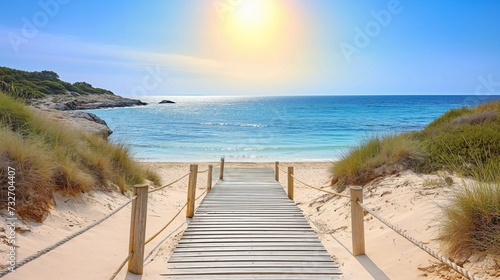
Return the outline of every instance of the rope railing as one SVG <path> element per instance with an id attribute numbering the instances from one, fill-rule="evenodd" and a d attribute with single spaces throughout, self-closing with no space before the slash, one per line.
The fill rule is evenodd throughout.
<path id="1" fill-rule="evenodd" d="M 186 174 L 179 178 L 175 180 L 170 183 L 160 187 L 152 189 L 153 190 L 149 190 L 149 193 L 153 193 L 157 191 L 161 190 L 176 183 L 190 175 L 190 172 Z"/>
<path id="2" fill-rule="evenodd" d="M 131 252 L 124 260 L 109 279 L 110 280 L 114 280 L 115 278 L 122 269 L 127 263 L 132 256 L 133 256 L 133 252 Z"/>
<path id="3" fill-rule="evenodd" d="M 290 174 L 290 175 L 292 178 L 300 183 L 305 186 L 319 191 L 334 195 L 342 197 L 346 197 L 349 198 L 350 196 L 348 195 L 332 191 L 325 190 L 321 188 L 317 187 L 316 187 L 305 182 L 296 177 L 294 174 Z M 279 170 L 286 174 L 288 174 L 288 171 L 281 168 L 280 164 L 278 163 L 277 162 L 276 166 Z"/>
<path id="4" fill-rule="evenodd" d="M 401 229 L 395 225 L 391 224 L 390 222 L 379 215 L 371 209 L 364 204 L 364 203 L 357 200 L 357 204 L 359 205 L 377 219 L 394 231 L 418 247 L 426 252 L 430 255 L 444 263 L 452 268 L 459 273 L 471 280 L 480 280 L 480 279 L 464 268 L 453 262 L 432 249 L 408 234 L 407 234 Z"/>
<path id="5" fill-rule="evenodd" d="M 294 176 L 293 167 L 289 167 L 288 170 L 283 169 L 278 162 L 275 162 L 275 179 L 279 182 L 279 171 L 280 171 L 288 175 L 288 185 L 289 197 L 293 200 L 293 181 L 297 181 L 307 187 L 323 192 L 342 197 L 351 198 L 351 209 L 353 244 L 353 256 L 365 254 L 363 216 L 363 209 L 379 220 L 391 229 L 405 238 L 409 241 L 435 258 L 441 261 L 452 268 L 459 273 L 471 280 L 479 280 L 479 278 L 475 276 L 470 272 L 440 254 L 404 232 L 398 227 L 392 224 L 367 207 L 363 202 L 362 188 L 358 187 L 351 187 L 351 195 L 348 195 L 332 191 L 325 190 L 307 183 Z M 361 208 L 354 207 L 354 204 L 358 204 Z M 314 224 L 319 228 L 310 218 L 309 220 Z M 290 197 L 290 191 L 292 194 Z"/>
<path id="6" fill-rule="evenodd" d="M 156 238 L 159 235 L 179 216 L 183 209 L 187 206 L 187 201 L 178 211 L 170 221 L 157 232 L 154 234 L 144 242 L 144 245 L 146 245 Z M 109 280 L 113 280 L 116 276 L 123 268 L 125 264 L 131 257 L 133 253 L 130 253 L 129 255 L 115 272 Z M 174 232 L 179 229 L 177 227 L 177 229 L 171 232 L 166 238 L 159 242 L 155 248 L 146 256 L 145 260 L 164 242 L 168 239 L 172 232 Z M 197 200 L 203 196 L 205 194 L 206 194 L 207 190 L 206 190 L 195 199 Z"/>
<path id="7" fill-rule="evenodd" d="M 64 244 L 74 238 L 86 232 L 109 218 L 121 210 L 133 201 L 138 196 L 134 196 L 128 200 L 128 201 L 117 208 L 100 219 L 91 224 L 84 228 L 49 246 L 26 258 L 15 264 L 17 269 L 24 265 L 38 258 L 47 253 Z M 0 277 L 5 276 L 12 271 L 8 269 L 0 271 Z"/>
<path id="8" fill-rule="evenodd" d="M 344 194 L 332 191 L 325 190 L 308 184 L 304 182 L 296 177 L 294 176 L 296 175 L 291 175 L 294 179 L 307 187 L 320 191 L 334 195 L 338 196 L 345 197 L 349 198 L 351 196 Z"/>
<path id="9" fill-rule="evenodd" d="M 139 194 L 134 190 L 134 196 L 129 199 L 129 200 L 112 211 L 103 217 L 84 228 L 79 230 L 63 239 L 31 255 L 16 263 L 15 267 L 19 268 L 32 261 L 42 256 L 60 246 L 100 224 L 114 215 L 131 203 L 138 200 Z M 135 186 L 134 188 L 138 187 L 146 189 L 145 195 L 156 192 L 174 184 L 185 178 L 194 172 L 190 172 L 166 185 L 147 191 L 147 185 Z M 187 202 L 170 221 L 161 229 L 142 244 L 146 245 L 159 235 L 164 230 L 177 218 L 182 211 L 188 204 Z M 114 279 L 129 260 L 134 257 L 134 253 L 132 250 L 113 274 L 110 279 Z M 224 159 L 221 159 L 220 163 L 210 167 L 206 170 L 194 173 L 204 173 L 215 167 L 221 166 L 222 170 Z M 0 278 L 16 270 L 13 270 L 8 268 L 0 271 Z M 204 192 L 193 200 L 196 201 L 208 192 L 211 187 L 211 183 Z M 167 239 L 163 239 L 160 243 L 164 242 Z M 134 205 L 131 209 L 135 209 Z M 194 186 L 197 184 L 194 181 Z M 210 180 L 211 176 L 209 176 Z"/>
<path id="10" fill-rule="evenodd" d="M 144 245 L 146 245 L 149 243 L 160 234 L 179 216 L 183 209 L 187 206 L 187 201 L 179 210 L 170 221 L 157 232 L 145 241 Z M 197 200 L 203 196 L 207 191 L 206 189 L 204 192 L 199 195 L 196 199 Z"/>
<path id="11" fill-rule="evenodd" d="M 147 262 L 147 260 L 153 253 L 156 250 L 174 233 L 178 231 L 182 226 L 186 224 L 186 222 L 183 222 L 182 224 L 177 227 L 177 228 L 173 230 L 163 239 L 154 247 L 144 259 L 144 265 L 146 265 L 150 262 Z M 151 262 L 154 258 L 154 257 L 149 261 Z M 155 257 L 158 253 L 158 251 L 156 255 L 155 253 Z M 112 280 L 111 278 L 110 280 Z"/>
<path id="12" fill-rule="evenodd" d="M 166 185 L 147 192 L 149 194 L 160 190 L 164 188 L 172 185 L 189 176 L 188 189 L 188 200 L 167 223 L 163 227 L 150 237 L 146 240 L 144 240 L 143 244 L 139 247 L 138 247 L 141 251 L 140 257 L 142 258 L 144 253 L 144 246 L 149 243 L 161 234 L 164 230 L 170 226 L 175 219 L 182 213 L 183 209 L 193 207 L 194 210 L 194 203 L 204 195 L 211 189 L 211 184 L 207 185 L 207 188 L 198 196 L 194 199 L 194 194 L 196 186 L 197 176 L 198 173 L 204 173 L 210 171 L 207 180 L 211 180 L 212 176 L 213 166 L 209 165 L 209 169 L 202 171 L 198 172 L 198 165 L 190 165 L 190 172 L 186 174 L 178 179 Z M 162 243 L 166 241 L 171 234 L 179 229 L 182 225 L 176 229 L 168 234 L 167 237 L 160 241 L 141 262 L 140 264 L 134 263 L 132 271 L 129 263 L 129 271 L 137 274 L 142 274 L 142 270 L 144 265 L 149 257 Z M 109 280 L 113 280 L 116 276 L 121 270 L 124 266 L 126 262 L 130 260 L 133 256 L 133 250 L 126 259 L 115 272 Z M 193 193 L 193 200 L 190 201 L 189 194 Z M 186 216 L 190 217 L 189 210 Z M 142 231 L 143 233 L 145 230 L 145 224 Z"/>

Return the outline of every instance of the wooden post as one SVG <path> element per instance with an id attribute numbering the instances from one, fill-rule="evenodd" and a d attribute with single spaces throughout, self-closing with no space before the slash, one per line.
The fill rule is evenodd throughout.
<path id="1" fill-rule="evenodd" d="M 356 202 L 358 201 L 363 202 L 363 189 L 360 187 L 350 187 L 351 207 L 352 234 L 353 254 L 354 256 L 363 255 L 365 254 L 364 224 L 364 217 L 363 208 Z"/>
<path id="2" fill-rule="evenodd" d="M 128 271 L 134 274 L 143 275 L 143 264 L 145 240 L 146 228 L 148 193 L 148 184 L 143 184 L 141 185 L 134 185 L 133 192 L 134 196 L 137 195 L 137 198 L 132 203 L 129 248 L 129 253 L 133 253 L 128 262 Z"/>
<path id="3" fill-rule="evenodd" d="M 288 167 L 288 196 L 292 201 L 294 198 L 294 180 L 293 176 L 294 172 L 294 167 Z"/>
<path id="4" fill-rule="evenodd" d="M 225 159 L 223 158 L 221 158 L 220 172 L 220 176 L 219 179 L 222 180 L 223 180 L 224 168 Z"/>
<path id="5" fill-rule="evenodd" d="M 193 218 L 194 214 L 195 207 L 196 186 L 197 180 L 198 165 L 194 164 L 190 165 L 190 172 L 188 185 L 187 200 L 187 206 L 186 217 L 189 218 Z"/>
<path id="6" fill-rule="evenodd" d="M 279 181 L 279 171 L 280 173 L 279 167 L 279 163 L 277 160 L 275 163 L 275 180 L 278 181 Z"/>
<path id="7" fill-rule="evenodd" d="M 207 184 L 207 193 L 211 191 L 212 185 L 213 165 L 209 165 L 208 167 Z"/>

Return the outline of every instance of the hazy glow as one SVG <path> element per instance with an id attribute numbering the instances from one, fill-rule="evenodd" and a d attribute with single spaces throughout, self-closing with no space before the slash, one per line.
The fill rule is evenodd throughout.
<path id="1" fill-rule="evenodd" d="M 233 46 L 241 52 L 268 51 L 276 47 L 276 44 L 283 27 L 283 11 L 277 2 L 272 0 L 246 0 L 235 6 L 233 11 L 224 23 L 227 36 Z"/>

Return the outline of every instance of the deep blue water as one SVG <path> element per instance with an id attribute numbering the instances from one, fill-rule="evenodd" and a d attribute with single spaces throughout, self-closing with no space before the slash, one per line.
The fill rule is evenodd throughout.
<path id="1" fill-rule="evenodd" d="M 140 97 L 151 105 L 141 107 L 108 109 L 91 111 L 106 121 L 114 132 L 110 138 L 113 141 L 124 143 L 130 147 L 135 158 L 146 161 L 215 161 L 224 156 L 229 161 L 323 161 L 334 160 L 364 139 L 374 136 L 420 129 L 449 109 L 474 105 L 493 99 L 500 99 L 500 96 L 335 96 L 279 97 L 165 97 Z M 162 99 L 172 99 L 177 104 L 157 104 Z"/>

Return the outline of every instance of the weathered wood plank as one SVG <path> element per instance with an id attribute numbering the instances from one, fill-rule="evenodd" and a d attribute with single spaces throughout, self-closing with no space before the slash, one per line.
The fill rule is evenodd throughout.
<path id="1" fill-rule="evenodd" d="M 269 274 L 286 275 L 295 274 L 314 275 L 337 274 L 337 275 L 341 273 L 340 269 L 336 268 L 316 268 L 312 269 L 308 267 L 295 267 L 279 268 L 259 267 L 256 266 L 252 267 L 245 267 L 223 268 L 213 268 L 211 267 L 195 269 L 173 269 L 167 270 L 167 273 L 160 275 L 199 275 L 219 275 L 230 274 L 235 275 L 246 274 L 250 273 L 251 274 Z M 310 279 L 308 278 L 302 278 L 305 279 Z M 234 279 L 238 279 L 237 277 Z"/>
<path id="2" fill-rule="evenodd" d="M 281 186 L 273 180 L 274 174 L 272 170 L 264 169 L 226 169 L 223 180 L 216 184 L 202 202 L 171 257 L 168 263 L 166 273 L 162 274 L 167 279 L 269 279 L 337 279 L 341 272 L 338 265 L 334 262 L 319 240 L 300 210 L 289 198 Z"/>
<path id="3" fill-rule="evenodd" d="M 308 256 L 296 255 L 265 255 L 257 256 L 253 255 L 240 256 L 242 255 L 233 256 L 235 255 L 223 256 L 180 256 L 174 255 L 169 259 L 169 263 L 186 262 L 221 262 L 228 261 L 233 262 L 248 261 L 252 262 L 265 261 L 276 261 L 299 262 L 306 262 L 310 261 L 317 262 L 326 262 L 330 263 L 333 259 L 329 256 L 323 255 L 312 255 Z"/>
<path id="4" fill-rule="evenodd" d="M 302 275 L 298 274 L 294 275 L 274 275 L 252 274 L 241 274 L 237 277 L 230 275 L 203 275 L 203 280 L 230 280 L 228 279 L 248 280 L 303 280 L 308 278 L 308 275 Z M 165 276 L 164 280 L 165 279 L 174 280 L 186 280 L 186 279 L 190 280 L 194 279 L 192 275 L 179 275 L 177 276 Z M 325 275 L 318 275 L 318 274 L 314 276 L 314 280 L 336 280 L 341 278 L 339 276 Z"/>

